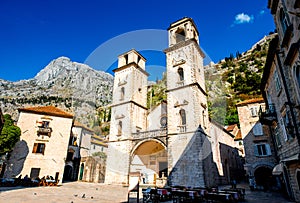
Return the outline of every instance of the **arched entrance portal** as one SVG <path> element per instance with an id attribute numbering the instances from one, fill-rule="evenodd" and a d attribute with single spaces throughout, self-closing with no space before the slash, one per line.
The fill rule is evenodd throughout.
<path id="1" fill-rule="evenodd" d="M 158 180 L 162 181 L 166 179 L 168 173 L 167 152 L 166 147 L 162 142 L 158 140 L 153 139 L 151 140 L 143 141 L 137 144 L 132 151 L 131 155 L 130 172 L 140 172 L 142 179 L 142 184 L 158 184 Z"/>
<path id="2" fill-rule="evenodd" d="M 276 185 L 276 182 L 272 175 L 272 169 L 264 166 L 257 168 L 254 173 L 255 178 L 257 186 L 262 188 L 263 190 L 267 190 L 272 188 L 272 187 Z"/>

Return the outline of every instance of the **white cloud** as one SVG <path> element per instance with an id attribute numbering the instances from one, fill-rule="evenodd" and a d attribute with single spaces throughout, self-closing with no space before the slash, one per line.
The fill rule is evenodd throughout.
<path id="1" fill-rule="evenodd" d="M 234 24 L 238 24 L 249 23 L 253 22 L 254 18 L 254 16 L 252 15 L 250 16 L 246 14 L 242 13 L 238 14 L 235 16 L 235 19 Z"/>
<path id="2" fill-rule="evenodd" d="M 265 10 L 261 10 L 259 14 L 261 15 L 265 14 Z"/>

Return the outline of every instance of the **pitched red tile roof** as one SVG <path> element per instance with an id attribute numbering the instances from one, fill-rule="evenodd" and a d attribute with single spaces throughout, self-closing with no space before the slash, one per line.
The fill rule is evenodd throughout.
<path id="1" fill-rule="evenodd" d="M 20 108 L 17 110 L 20 112 L 27 112 L 32 113 L 45 115 L 49 115 L 53 116 L 69 118 L 73 118 L 73 115 L 58 108 L 53 106 L 36 106 L 38 107 L 34 107 Z"/>
<path id="2" fill-rule="evenodd" d="M 251 99 L 240 102 L 236 104 L 236 106 L 240 106 L 253 103 L 260 103 L 264 102 L 264 99 L 262 98 L 253 98 L 255 99 Z"/>
<path id="3" fill-rule="evenodd" d="M 228 126 L 226 130 L 229 131 L 233 131 L 234 129 L 237 125 L 238 124 L 235 124 Z"/>
<path id="4" fill-rule="evenodd" d="M 92 132 L 94 131 L 83 124 L 76 120 L 75 119 L 73 126 L 78 127 L 80 127 L 87 130 L 88 131 Z"/>
<path id="5" fill-rule="evenodd" d="M 241 130 L 240 129 L 234 139 L 235 141 L 242 140 Z"/>

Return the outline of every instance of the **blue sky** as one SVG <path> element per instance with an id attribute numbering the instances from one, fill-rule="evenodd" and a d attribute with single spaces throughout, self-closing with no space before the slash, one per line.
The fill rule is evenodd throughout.
<path id="1" fill-rule="evenodd" d="M 145 1 L 141 0 L 113 0 L 109 1 L 91 0 L 25 0 L 0 0 L 0 78 L 12 81 L 32 78 L 53 59 L 62 56 L 67 56 L 73 61 L 84 62 L 98 47 L 112 39 L 133 31 L 150 29 L 159 30 L 166 30 L 171 23 L 185 16 L 192 17 L 198 28 L 200 35 L 200 46 L 215 63 L 233 53 L 246 51 L 257 41 L 274 30 L 274 23 L 267 6 L 267 0 L 217 0 L 213 1 L 199 0 L 180 1 L 176 0 L 149 0 Z M 92 67 L 96 69 L 106 70 L 110 67 L 101 67 L 101 55 L 98 67 Z M 145 57 L 152 57 L 145 51 Z M 155 65 L 163 65 L 162 61 Z M 112 57 L 117 59 L 118 54 Z M 116 51 L 115 47 L 109 48 Z M 150 64 L 155 62 L 148 60 Z M 160 55 L 157 60 L 161 60 Z"/>

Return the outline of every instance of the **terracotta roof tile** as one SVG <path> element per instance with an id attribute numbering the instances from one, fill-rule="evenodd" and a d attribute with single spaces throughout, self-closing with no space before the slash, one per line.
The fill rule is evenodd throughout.
<path id="1" fill-rule="evenodd" d="M 242 140 L 242 136 L 241 131 L 240 129 L 234 139 L 235 141 Z"/>
<path id="2" fill-rule="evenodd" d="M 83 124 L 76 120 L 75 119 L 73 126 L 78 127 L 80 127 L 87 130 L 88 131 L 92 132 L 94 131 Z"/>
<path id="3" fill-rule="evenodd" d="M 229 131 L 233 131 L 234 129 L 237 125 L 238 124 L 235 124 L 228 126 L 226 130 Z"/>
<path id="4" fill-rule="evenodd" d="M 33 107 L 19 108 L 18 111 L 21 112 L 27 112 L 39 114 L 55 116 L 69 118 L 73 118 L 73 115 L 58 108 L 53 106 L 36 106 L 38 107 Z"/>
<path id="5" fill-rule="evenodd" d="M 253 103 L 260 103 L 264 102 L 264 99 L 262 98 L 253 98 L 255 99 L 251 99 L 240 102 L 236 104 L 236 106 L 240 106 Z"/>

